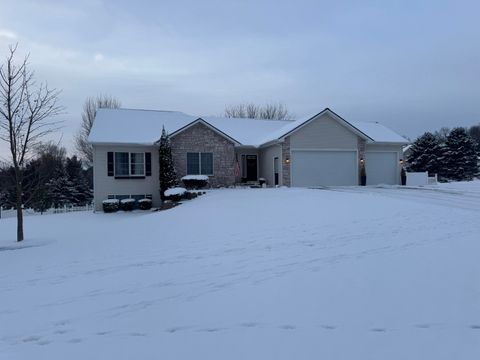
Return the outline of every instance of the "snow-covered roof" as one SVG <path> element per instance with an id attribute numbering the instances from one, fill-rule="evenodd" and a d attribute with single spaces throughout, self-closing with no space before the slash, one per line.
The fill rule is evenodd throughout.
<path id="1" fill-rule="evenodd" d="M 347 122 L 330 110 L 326 109 L 315 116 L 294 121 L 290 120 L 264 120 L 244 118 L 228 118 L 209 116 L 194 116 L 176 111 L 144 110 L 137 109 L 98 109 L 94 124 L 89 137 L 91 143 L 111 144 L 115 143 L 152 145 L 159 140 L 163 126 L 168 133 L 173 134 L 198 121 L 203 121 L 208 125 L 232 139 L 239 145 L 258 146 L 280 139 L 323 113 L 328 112 L 360 136 L 371 142 L 392 143 L 408 143 L 408 141 L 393 131 L 378 123 L 358 122 Z"/>
<path id="2" fill-rule="evenodd" d="M 367 122 L 351 121 L 347 121 L 352 125 L 365 134 L 375 142 L 386 143 L 398 143 L 405 144 L 410 142 L 403 137 L 392 130 L 377 122 Z"/>
<path id="3" fill-rule="evenodd" d="M 261 144 L 267 143 L 284 137 L 316 118 L 326 113 L 335 118 L 363 138 L 368 142 L 391 143 L 407 144 L 409 141 L 390 129 L 376 122 L 347 121 L 339 116 L 330 109 L 326 108 L 322 112 L 285 124 L 284 126 L 269 134 L 266 138 L 262 139 Z"/>
<path id="4" fill-rule="evenodd" d="M 171 133 L 187 125 L 198 118 L 181 112 L 173 111 L 160 111 L 132 109 L 98 109 L 94 123 L 90 133 L 89 140 L 92 143 L 114 143 L 137 144 L 151 145 L 158 141 L 161 135 L 163 126 L 167 132 Z"/>

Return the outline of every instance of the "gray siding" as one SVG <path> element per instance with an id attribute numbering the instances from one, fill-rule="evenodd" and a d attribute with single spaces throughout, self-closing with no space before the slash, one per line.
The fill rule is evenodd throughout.
<path id="1" fill-rule="evenodd" d="M 399 160 L 403 158 L 403 146 L 401 145 L 375 144 L 377 143 L 367 143 L 365 146 L 365 152 L 370 152 L 374 151 L 379 152 L 395 152 L 397 155 L 396 159 L 397 159 L 398 176 L 397 178 L 398 184 L 401 184 L 401 165 L 399 161 Z"/>
<path id="2" fill-rule="evenodd" d="M 332 118 L 327 114 L 323 114 L 323 115 L 313 120 L 309 123 L 291 134 L 290 139 L 290 145 L 291 149 L 357 149 L 357 141 L 358 137 L 348 129 Z"/>
<path id="3" fill-rule="evenodd" d="M 282 150 L 281 145 L 278 144 L 260 149 L 260 157 L 259 155 L 260 163 L 260 177 L 266 178 L 268 186 L 274 186 L 273 162 L 275 157 L 279 157 L 279 185 L 282 185 Z"/>
<path id="4" fill-rule="evenodd" d="M 158 153 L 158 148 L 153 146 L 129 146 L 113 145 L 109 146 L 101 145 L 94 145 L 93 150 L 94 160 L 93 164 L 94 178 L 94 193 L 95 207 L 98 211 L 102 210 L 102 201 L 107 199 L 108 195 L 129 195 L 152 194 L 153 198 L 153 206 L 158 207 L 161 203 L 159 193 L 159 176 Z M 148 176 L 143 179 L 116 179 L 112 176 L 108 176 L 107 171 L 107 153 L 111 151 L 114 152 L 151 152 L 152 156 L 152 176 Z"/>

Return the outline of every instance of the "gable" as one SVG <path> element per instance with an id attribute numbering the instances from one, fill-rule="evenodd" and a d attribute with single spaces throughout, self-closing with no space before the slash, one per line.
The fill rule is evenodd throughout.
<path id="1" fill-rule="evenodd" d="M 290 136 L 290 140 L 291 148 L 302 149 L 356 149 L 357 147 L 359 136 L 331 116 L 328 112 L 324 112 L 313 119 L 309 122 L 292 132 Z"/>
<path id="2" fill-rule="evenodd" d="M 210 150 L 218 144 L 231 145 L 236 145 L 235 141 L 227 136 L 222 135 L 220 132 L 216 131 L 202 121 L 200 121 L 192 124 L 171 135 L 172 146 L 176 146 L 187 150 L 204 151 L 201 149 L 208 149 Z"/>
<path id="3" fill-rule="evenodd" d="M 198 132 L 197 136 L 201 136 L 202 133 L 205 136 L 212 136 L 211 132 L 212 133 L 223 138 L 232 143 L 240 145 L 240 143 L 233 138 L 228 135 L 212 125 L 200 118 L 170 134 L 170 137 L 173 138 L 183 133 L 188 132 L 189 136 L 192 136 L 192 132 Z"/>

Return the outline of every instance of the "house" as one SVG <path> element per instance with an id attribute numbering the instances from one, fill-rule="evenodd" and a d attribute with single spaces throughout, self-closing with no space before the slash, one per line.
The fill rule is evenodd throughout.
<path id="1" fill-rule="evenodd" d="M 359 171 L 361 164 L 365 165 L 367 176 L 367 185 L 382 184 L 399 184 L 402 155 L 402 147 L 409 141 L 379 123 L 347 121 L 328 108 L 313 116 L 302 120 L 266 120 L 192 116 L 181 112 L 128 109 L 99 109 L 89 139 L 93 146 L 94 164 L 94 196 L 97 208 L 101 207 L 101 201 L 108 198 L 133 198 L 152 197 L 154 206 L 160 203 L 159 186 L 158 143 L 163 127 L 170 134 L 174 164 L 179 178 L 188 174 L 201 174 L 209 176 L 211 187 L 230 186 L 237 183 L 253 181 L 264 178 L 269 186 L 315 187 L 320 186 L 350 186 L 359 184 Z"/>

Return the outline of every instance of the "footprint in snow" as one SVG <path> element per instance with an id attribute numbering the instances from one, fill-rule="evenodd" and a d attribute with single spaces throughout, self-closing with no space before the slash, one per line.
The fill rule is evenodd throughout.
<path id="1" fill-rule="evenodd" d="M 179 327 L 173 327 L 165 329 L 165 331 L 169 333 L 173 333 L 183 330 L 187 329 L 187 327 L 177 326 Z"/>
<path id="2" fill-rule="evenodd" d="M 429 324 L 419 324 L 415 325 L 415 327 L 423 329 L 427 329 L 431 327 L 431 325 Z"/>
<path id="3" fill-rule="evenodd" d="M 137 337 L 142 337 L 147 336 L 147 334 L 142 332 L 133 332 L 128 335 L 132 336 Z"/>
<path id="4" fill-rule="evenodd" d="M 216 332 L 224 330 L 225 329 L 219 328 L 205 328 L 198 331 L 205 332 Z"/>
<path id="5" fill-rule="evenodd" d="M 373 328 L 369 331 L 376 332 L 386 332 L 386 329 L 384 328 Z"/>
<path id="6" fill-rule="evenodd" d="M 480 325 L 476 324 L 472 325 L 471 324 L 470 328 L 476 330 L 480 330 Z"/>
<path id="7" fill-rule="evenodd" d="M 47 345 L 51 343 L 51 341 L 47 340 L 41 340 L 43 341 L 38 341 L 37 344 L 39 345 L 43 345 L 41 346 Z"/>
<path id="8" fill-rule="evenodd" d="M 28 336 L 30 337 L 23 338 L 22 341 L 25 342 L 33 342 L 38 341 L 42 338 L 38 336 Z"/>
<path id="9" fill-rule="evenodd" d="M 101 336 L 107 335 L 108 334 L 112 332 L 110 331 L 100 331 L 96 333 L 96 335 Z"/>
<path id="10" fill-rule="evenodd" d="M 84 340 L 80 338 L 73 338 L 69 340 L 68 341 L 68 342 L 73 344 L 80 343 Z"/>
<path id="11" fill-rule="evenodd" d="M 285 330 L 293 330 L 297 328 L 295 326 L 290 324 L 285 324 L 287 325 L 283 325 L 279 327 Z"/>
<path id="12" fill-rule="evenodd" d="M 323 328 L 327 330 L 332 330 L 336 329 L 336 326 L 330 325 L 322 325 L 322 329 Z"/>
<path id="13" fill-rule="evenodd" d="M 251 322 L 245 322 L 241 324 L 242 327 L 253 328 L 251 327 L 256 327 L 258 324 L 259 323 Z"/>

